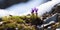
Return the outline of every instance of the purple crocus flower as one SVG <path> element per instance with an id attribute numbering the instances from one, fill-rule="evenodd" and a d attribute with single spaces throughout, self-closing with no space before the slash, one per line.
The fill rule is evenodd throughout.
<path id="1" fill-rule="evenodd" d="M 31 13 L 34 13 L 34 9 L 33 8 Z"/>

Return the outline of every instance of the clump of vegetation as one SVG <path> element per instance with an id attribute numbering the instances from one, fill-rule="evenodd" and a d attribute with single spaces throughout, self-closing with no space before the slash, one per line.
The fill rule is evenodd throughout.
<path id="1" fill-rule="evenodd" d="M 21 17 L 19 16 L 4 16 L 3 18 L 2 16 L 2 21 L 0 22 L 4 22 L 0 25 L 0 29 L 4 29 L 15 28 L 13 29 L 18 28 L 18 30 L 36 30 L 34 25 L 33 25 L 26 23 L 28 19 L 23 20 L 25 19 L 21 19 Z M 27 16 L 26 18 L 28 18 Z"/>
<path id="2" fill-rule="evenodd" d="M 36 30 L 36 26 L 39 25 L 40 25 L 40 22 L 42 24 L 41 20 L 38 16 L 38 12 L 37 14 L 38 9 L 34 8 L 34 10 L 33 8 L 31 14 L 24 16 L 13 16 L 11 15 L 2 17 L 1 19 L 3 20 L 0 22 L 1 24 L 0 25 L 0 30 L 6 29 L 7 30 L 12 29 L 10 30 L 14 29 L 13 30 L 19 29 L 17 30 Z M 35 10 L 35 14 L 34 12 Z M 1 22 L 2 22 L 3 23 L 1 23 Z"/>

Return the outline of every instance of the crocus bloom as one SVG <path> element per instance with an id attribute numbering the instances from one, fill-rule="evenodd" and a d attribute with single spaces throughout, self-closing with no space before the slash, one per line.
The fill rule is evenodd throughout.
<path id="1" fill-rule="evenodd" d="M 31 13 L 34 13 L 34 9 L 33 8 Z"/>

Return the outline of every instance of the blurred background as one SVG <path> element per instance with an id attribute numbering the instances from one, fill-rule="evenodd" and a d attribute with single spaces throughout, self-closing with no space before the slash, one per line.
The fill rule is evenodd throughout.
<path id="1" fill-rule="evenodd" d="M 41 3 L 44 3 L 51 0 L 0 0 L 0 9 L 4 9 L 9 7 L 13 5 L 20 4 L 23 3 L 24 4 L 24 3 L 33 2 L 37 3 L 36 5 L 39 5 L 39 3 L 41 4 Z M 39 2 L 39 3 L 36 2 Z M 34 4 L 32 3 L 32 4 Z M 32 6 L 33 6 L 33 5 Z"/>
<path id="2" fill-rule="evenodd" d="M 12 15 L 19 15 L 20 13 L 20 15 L 25 13 L 26 14 L 30 13 L 31 12 L 31 8 L 37 7 L 38 6 L 49 1 L 52 1 L 50 0 L 0 0 L 0 16 L 3 16 L 11 14 Z"/>

